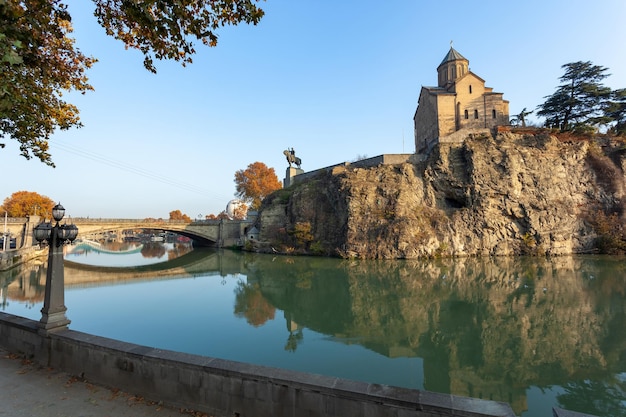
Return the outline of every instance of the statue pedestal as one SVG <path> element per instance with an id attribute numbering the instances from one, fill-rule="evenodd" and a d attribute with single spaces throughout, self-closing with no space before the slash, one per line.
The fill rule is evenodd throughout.
<path id="1" fill-rule="evenodd" d="M 293 184 L 295 182 L 294 177 L 296 176 L 304 173 L 304 170 L 300 169 L 301 168 L 288 167 L 286 170 L 286 174 L 283 183 L 283 187 L 286 188 Z"/>

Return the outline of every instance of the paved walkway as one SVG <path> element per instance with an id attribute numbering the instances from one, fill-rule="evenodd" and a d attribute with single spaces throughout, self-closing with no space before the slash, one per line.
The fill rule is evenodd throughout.
<path id="1" fill-rule="evenodd" d="M 0 349 L 0 417 L 183 417 L 187 416 L 208 417 L 203 413 L 169 408 L 117 390 L 96 386 L 53 369 L 45 368 Z"/>

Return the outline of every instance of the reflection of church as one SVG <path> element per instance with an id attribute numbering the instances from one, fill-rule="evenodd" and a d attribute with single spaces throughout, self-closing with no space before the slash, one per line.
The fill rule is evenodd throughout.
<path id="1" fill-rule="evenodd" d="M 284 349 L 291 352 L 295 352 L 298 346 L 303 340 L 303 336 L 302 327 L 292 320 L 291 313 L 287 311 L 284 312 L 284 317 L 286 321 L 286 325 L 289 335 Z"/>

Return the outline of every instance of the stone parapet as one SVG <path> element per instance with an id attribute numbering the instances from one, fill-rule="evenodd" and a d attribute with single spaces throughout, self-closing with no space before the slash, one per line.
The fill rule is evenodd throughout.
<path id="1" fill-rule="evenodd" d="M 37 333 L 37 322 L 0 312 L 0 347 L 12 352 L 32 357 L 41 364 L 84 378 L 90 382 L 105 386 L 112 386 L 153 401 L 160 401 L 170 406 L 194 409 L 218 417 L 294 417 L 305 416 L 314 417 L 365 416 L 414 417 L 461 416 L 468 417 L 515 417 L 509 405 L 505 403 L 347 380 L 338 378 L 292 371 L 158 349 L 123 342 L 69 330 L 62 330 L 43 337 Z"/>
<path id="2" fill-rule="evenodd" d="M 294 183 L 309 180 L 321 173 L 328 172 L 334 173 L 343 171 L 346 168 L 363 168 L 374 167 L 382 165 L 391 165 L 405 163 L 409 162 L 414 163 L 418 161 L 416 158 L 416 154 L 383 154 L 374 157 L 368 158 L 353 162 L 344 162 L 318 169 L 313 171 L 305 172 L 301 170 L 302 172 L 292 177 L 292 180 L 290 185 Z"/>

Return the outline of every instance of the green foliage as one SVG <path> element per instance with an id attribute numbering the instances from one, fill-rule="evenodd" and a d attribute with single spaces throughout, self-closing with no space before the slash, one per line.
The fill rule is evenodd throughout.
<path id="1" fill-rule="evenodd" d="M 546 117 L 546 126 L 559 128 L 563 131 L 571 130 L 575 127 L 588 126 L 594 126 L 609 123 L 611 119 L 604 113 L 610 101 L 611 93 L 610 88 L 603 86 L 600 82 L 608 76 L 604 67 L 594 65 L 589 61 L 585 62 L 579 61 L 566 64 L 561 67 L 565 69 L 564 75 L 560 77 L 561 84 L 551 96 L 546 97 L 546 102 L 539 106 L 537 116 Z"/>
<path id="2" fill-rule="evenodd" d="M 611 101 L 607 107 L 606 112 L 608 117 L 615 122 L 615 124 L 612 129 L 615 134 L 620 135 L 626 135 L 626 88 L 622 89 L 612 91 Z"/>
<path id="3" fill-rule="evenodd" d="M 446 243 L 442 242 L 435 251 L 434 256 L 436 258 L 440 258 L 444 257 L 447 253 L 449 248 L 448 249 L 448 245 Z"/>
<path id="4" fill-rule="evenodd" d="M 230 25 L 236 25 L 243 22 L 256 25 L 264 15 L 264 11 L 255 4 L 260 0 L 188 0 L 174 1 L 152 0 L 133 1 L 121 0 L 93 0 L 96 6 L 95 14 L 108 35 L 124 42 L 126 47 L 140 50 L 145 56 L 144 65 L 150 72 L 156 72 L 153 59 L 169 59 L 181 61 L 183 65 L 193 62 L 191 56 L 196 52 L 193 42 L 193 38 L 208 46 L 216 46 L 218 39 L 216 32 L 218 28 Z"/>
<path id="5" fill-rule="evenodd" d="M 538 243 L 535 235 L 527 231 L 521 238 L 521 242 L 520 249 L 522 255 L 537 256 L 541 256 L 545 255 L 545 249 L 540 245 Z"/>
<path id="6" fill-rule="evenodd" d="M 290 188 L 276 190 L 273 194 L 273 198 L 277 199 L 278 204 L 287 204 L 293 193 L 293 191 L 292 187 L 288 187 Z"/>
<path id="7" fill-rule="evenodd" d="M 68 36 L 72 31 L 71 20 L 65 5 L 59 2 L 28 0 L 15 1 L 0 1 L 0 136 L 10 138 L 19 142 L 21 155 L 28 159 L 35 157 L 50 166 L 54 166 L 48 151 L 48 138 L 57 129 L 66 130 L 72 127 L 81 127 L 77 108 L 61 99 L 64 92 L 75 91 L 83 93 L 93 89 L 86 79 L 85 72 L 97 60 L 84 56 L 74 45 L 74 39 Z"/>
<path id="8" fill-rule="evenodd" d="M 327 252 L 326 251 L 323 244 L 318 241 L 316 241 L 311 243 L 309 249 L 310 253 L 317 255 L 323 255 Z"/>
<path id="9" fill-rule="evenodd" d="M 62 0 L 0 0 L 0 136 L 16 140 L 20 145 L 20 152 L 26 159 L 37 158 L 42 162 L 53 167 L 48 141 L 53 132 L 81 126 L 78 107 L 61 99 L 63 95 L 75 91 L 82 93 L 93 90 L 85 73 L 96 62 L 96 58 L 84 56 L 76 46 L 72 34 L 71 16 Z M 137 49 L 145 55 L 144 66 L 150 71 L 155 72 L 154 59 L 171 59 L 186 64 L 192 62 L 191 56 L 195 53 L 194 38 L 207 46 L 217 45 L 217 29 L 243 22 L 257 24 L 265 12 L 255 5 L 261 0 L 184 0 L 174 1 L 152 0 L 131 1 L 125 0 L 93 0 L 96 7 L 95 14 L 108 35 L 124 42 L 127 48 Z"/>
<path id="10" fill-rule="evenodd" d="M 310 222 L 296 222 L 293 228 L 290 233 L 294 238 L 297 244 L 301 246 L 307 247 L 310 242 L 314 240 L 314 237 L 311 231 L 312 229 Z"/>
<path id="11" fill-rule="evenodd" d="M 520 113 L 516 115 L 510 120 L 510 124 L 516 126 L 526 127 L 526 116 L 527 116 L 533 113 L 533 111 L 527 111 L 524 107 Z"/>

